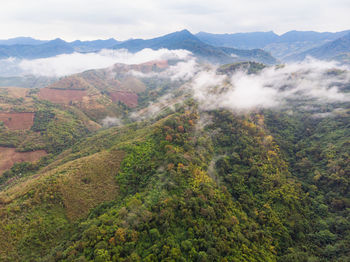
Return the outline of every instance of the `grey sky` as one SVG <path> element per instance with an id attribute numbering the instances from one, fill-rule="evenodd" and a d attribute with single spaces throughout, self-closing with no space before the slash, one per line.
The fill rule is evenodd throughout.
<path id="1" fill-rule="evenodd" d="M 208 0 L 74 0 L 2 0 L 0 12 L 0 39 L 22 36 L 30 36 L 42 39 L 49 39 L 60 37 L 66 40 L 106 38 L 114 37 L 119 40 L 138 37 L 147 38 L 156 36 L 186 28 L 195 33 L 201 31 L 220 33 L 226 33 L 260 31 L 268 31 L 272 30 L 280 34 L 290 30 L 340 31 L 350 29 L 349 15 L 350 11 L 350 0 L 344 0 Z"/>

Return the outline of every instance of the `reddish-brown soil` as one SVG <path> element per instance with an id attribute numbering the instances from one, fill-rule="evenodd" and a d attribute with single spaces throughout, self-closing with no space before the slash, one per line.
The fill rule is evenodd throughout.
<path id="1" fill-rule="evenodd" d="M 26 130 L 31 128 L 33 124 L 34 118 L 34 113 L 29 112 L 19 113 L 8 113 L 0 112 L 0 121 L 4 122 L 4 123 L 6 127 L 12 130 Z"/>
<path id="2" fill-rule="evenodd" d="M 38 95 L 40 99 L 47 100 L 54 103 L 64 104 L 68 104 L 70 102 L 82 101 L 83 97 L 87 95 L 87 91 L 85 90 L 73 90 L 59 89 L 41 88 Z"/>
<path id="3" fill-rule="evenodd" d="M 115 80 L 115 73 L 111 72 L 107 70 L 103 71 L 104 70 L 91 70 L 89 71 L 83 72 L 81 75 L 91 86 L 96 87 L 100 90 L 105 90 L 111 87 L 116 87 L 119 91 L 121 84 L 116 78 Z"/>
<path id="4" fill-rule="evenodd" d="M 83 78 L 76 75 L 72 75 L 72 76 L 65 77 L 47 87 L 53 89 L 54 89 L 79 90 L 83 90 L 87 89 L 91 87 L 89 83 L 84 79 Z"/>
<path id="5" fill-rule="evenodd" d="M 111 92 L 110 95 L 113 102 L 117 102 L 119 101 L 123 103 L 127 106 L 131 108 L 133 108 L 137 106 L 138 104 L 138 95 L 134 93 L 125 91 L 117 91 L 115 92 Z"/>
<path id="6" fill-rule="evenodd" d="M 168 66 L 168 61 L 166 60 L 162 61 L 151 61 L 144 63 L 140 64 L 130 65 L 130 69 L 138 71 L 145 73 L 155 72 L 163 70 L 167 68 Z"/>
<path id="7" fill-rule="evenodd" d="M 121 85 L 121 90 L 119 91 L 125 91 L 135 93 L 140 93 L 145 91 L 146 89 L 146 87 L 144 83 L 138 79 L 134 77 L 128 77 L 124 79 L 123 78 Z"/>
<path id="8" fill-rule="evenodd" d="M 150 71 L 162 69 L 166 69 L 169 65 L 167 60 L 162 60 L 158 61 L 151 61 L 138 65 L 141 66 L 142 70 L 147 72 L 147 71 L 151 70 Z"/>
<path id="9" fill-rule="evenodd" d="M 145 63 L 139 64 L 125 65 L 127 64 L 115 64 L 113 67 L 113 71 L 117 73 L 123 73 L 131 71 L 129 70 L 134 70 L 139 71 L 145 73 L 149 73 L 153 71 L 160 71 L 166 69 L 169 65 L 167 60 L 163 60 L 159 61 L 150 61 Z"/>
<path id="10" fill-rule="evenodd" d="M 28 162 L 33 162 L 39 160 L 39 159 L 47 154 L 44 150 L 41 150 L 29 152 L 16 152 L 14 148 L 12 148 L 0 147 L 0 175 L 5 171 L 11 168 L 15 163 L 27 161 Z"/>

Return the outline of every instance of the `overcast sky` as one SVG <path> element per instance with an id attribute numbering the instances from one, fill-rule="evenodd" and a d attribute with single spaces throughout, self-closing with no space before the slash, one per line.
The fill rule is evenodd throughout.
<path id="1" fill-rule="evenodd" d="M 131 38 L 148 38 L 157 36 L 186 28 L 195 33 L 202 31 L 217 33 L 227 33 L 261 31 L 273 31 L 279 34 L 292 30 L 338 31 L 350 29 L 350 0 L 344 0 L 208 0 L 30 0 L 2 0 L 0 14 L 0 39 L 22 36 L 30 36 L 42 39 L 52 39 L 58 37 L 68 40 L 80 39 L 84 40 L 101 38 L 102 39 L 113 37 L 119 40 L 125 40 Z"/>

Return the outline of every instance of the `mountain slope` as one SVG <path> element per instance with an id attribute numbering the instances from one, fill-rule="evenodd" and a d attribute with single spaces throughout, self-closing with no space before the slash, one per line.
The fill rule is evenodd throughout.
<path id="1" fill-rule="evenodd" d="M 286 59 L 289 60 L 302 60 L 309 56 L 319 59 L 332 59 L 332 58 L 346 53 L 350 53 L 350 33 L 348 33 L 348 34 L 340 38 L 316 48 L 311 49 L 296 55 L 287 57 Z"/>
<path id="2" fill-rule="evenodd" d="M 263 63 L 269 65 L 277 64 L 278 62 L 271 54 L 261 49 L 244 50 L 232 48 L 224 47 L 219 47 L 219 49 L 223 51 L 227 54 L 234 58 L 234 62 L 245 61 L 253 61 Z"/>
<path id="3" fill-rule="evenodd" d="M 126 49 L 132 52 L 136 52 L 146 48 L 150 48 L 155 50 L 163 48 L 166 48 L 171 50 L 180 49 L 188 50 L 200 58 L 216 63 L 228 63 L 241 60 L 252 60 L 269 64 L 276 63 L 276 60 L 267 53 L 261 50 L 257 51 L 243 50 L 224 48 L 220 48 L 212 46 L 201 41 L 187 30 L 183 30 L 160 37 L 147 40 L 137 39 L 124 42 L 114 47 L 116 49 Z M 232 58 L 231 54 L 237 55 Z"/>
<path id="4" fill-rule="evenodd" d="M 297 42 L 315 42 L 329 41 L 334 40 L 343 36 L 350 32 L 349 30 L 334 33 L 330 32 L 325 32 L 305 31 L 300 31 L 292 30 L 294 31 L 290 31 L 283 34 L 278 38 L 278 42 L 290 42 L 288 43 Z"/>
<path id="5" fill-rule="evenodd" d="M 293 88 L 294 82 L 313 83 L 307 77 L 313 74 L 327 82 L 337 82 L 338 97 L 349 98 L 349 74 L 346 70 L 328 69 L 316 74 L 309 68 L 290 72 L 286 66 L 268 67 L 258 63 L 246 62 L 222 66 L 216 70 L 220 75 L 211 72 L 207 64 L 197 64 L 201 69 L 193 78 L 178 80 L 169 76 L 168 64 L 163 61 L 136 65 L 117 65 L 107 70 L 93 70 L 64 78 L 47 88 L 57 92 L 76 91 L 84 93 L 85 99 L 63 104 L 44 101 L 36 94 L 39 90 L 33 90 L 27 94 L 20 89 L 1 90 L 1 107 L 9 106 L 19 112 L 22 107 L 36 109 L 31 134 L 37 136 L 48 131 L 47 138 L 58 143 L 46 158 L 34 163 L 19 163 L 0 178 L 0 261 L 230 261 L 279 261 L 283 262 L 326 261 L 347 261 L 350 254 L 350 212 L 350 156 L 350 108 L 348 99 L 320 100 L 305 95 L 300 88 Z M 118 104 L 122 124 L 85 133 L 71 131 L 74 126 L 85 127 L 82 106 L 97 102 L 109 109 L 109 92 L 114 88 L 118 88 L 132 74 L 147 87 L 141 90 L 136 81 L 126 81 L 125 87 L 143 97 L 140 105 L 134 109 Z M 276 93 L 292 93 L 285 105 L 271 109 L 257 107 L 249 111 L 228 110 L 220 106 L 206 107 L 229 99 L 230 92 L 239 87 L 231 82 L 233 76 L 261 82 L 260 76 L 267 71 L 271 76 L 263 88 L 275 88 Z M 8 123 L 14 119 L 7 118 L 0 126 L 3 137 L 2 142 L 18 141 L 27 135 L 29 131 L 9 133 L 17 137 L 9 136 Z M 190 87 L 201 83 L 208 91 L 199 98 Z M 255 86 L 253 81 L 244 81 L 244 92 Z M 28 137 L 30 145 L 37 146 L 35 137 Z M 272 74 L 273 69 L 282 74 L 284 78 Z M 90 112 L 98 111 L 101 107 L 92 107 Z M 218 94 L 223 100 L 214 101 Z M 73 140 L 68 140 L 76 134 L 80 135 Z"/>
<path id="6" fill-rule="evenodd" d="M 285 33 L 279 36 L 272 32 L 239 33 L 235 34 L 213 34 L 201 32 L 195 35 L 201 40 L 206 43 L 216 46 L 222 46 L 226 47 L 248 49 L 261 48 L 269 52 L 274 56 L 282 60 L 286 57 L 295 54 L 300 53 L 309 49 L 320 46 L 328 42 L 333 41 L 349 33 L 350 31 L 343 31 L 334 33 L 326 32 L 321 33 L 312 31 L 297 31 L 293 30 Z"/>
<path id="7" fill-rule="evenodd" d="M 105 153 L 104 148 L 100 153 L 61 164 L 46 173 L 42 173 L 34 184 L 26 182 L 27 187 L 19 193 L 12 189 L 0 195 L 2 203 L 1 215 L 10 218 L 1 221 L 2 243 L 11 232 L 5 227 L 11 220 L 17 223 L 11 230 L 20 237 L 6 244 L 7 253 L 1 252 L 2 259 L 15 261 L 20 257 L 24 259 L 33 259 L 40 254 L 45 254 L 47 259 L 64 260 L 84 259 L 97 261 L 105 259 L 118 261 L 122 259 L 157 260 L 168 258 L 180 260 L 216 259 L 221 258 L 276 261 L 275 252 L 281 252 L 292 245 L 293 231 L 303 228 L 303 218 L 306 214 L 303 202 L 304 195 L 297 184 L 286 180 L 287 171 L 276 146 L 272 142 L 266 143 L 266 134 L 248 118 L 237 117 L 227 112 L 213 112 L 214 121 L 206 130 L 196 132 L 196 123 L 200 119 L 190 100 L 186 107 L 151 124 L 142 122 L 134 127 L 138 134 L 129 127 L 108 130 L 105 134 L 110 154 L 121 151 L 126 152 L 119 169 L 106 162 L 108 158 L 115 166 L 118 162 L 109 156 L 103 160 L 91 160 Z M 107 195 L 114 200 L 98 207 L 87 217 L 79 211 L 79 217 L 86 219 L 73 230 L 71 222 L 61 214 L 72 218 L 69 209 L 77 201 L 86 202 L 73 197 L 91 183 L 90 199 L 95 199 L 95 207 L 98 203 L 95 195 L 103 178 L 114 168 L 119 191 Z M 16 213 L 16 208 L 22 209 L 27 218 L 26 225 Z M 218 158 L 214 165 L 216 171 L 207 170 L 214 156 Z M 81 142 L 74 151 L 81 150 L 92 144 Z M 89 173 L 102 176 L 98 183 L 91 179 Z M 102 137 L 95 136 L 88 140 L 98 144 Z M 43 218 L 36 224 L 34 220 L 35 214 L 39 214 Z M 227 148 L 227 142 L 234 142 L 235 147 Z M 244 155 L 238 160 L 233 152 Z M 49 227 L 46 223 L 56 214 Z M 210 132 L 219 131 L 210 139 Z M 277 194 L 284 194 L 284 199 L 277 198 Z M 231 161 L 236 161 L 234 166 L 227 166 Z M 15 191 L 17 197 L 8 199 Z M 25 227 L 25 231 L 20 231 L 21 224 Z M 236 131 L 227 133 L 226 128 Z M 129 133 L 126 141 L 122 136 Z M 248 164 L 250 159 L 257 162 Z M 30 248 L 37 242 L 35 249 Z"/>
<path id="8" fill-rule="evenodd" d="M 324 32 L 323 33 L 310 31 L 290 31 L 280 36 L 278 40 L 274 43 L 272 43 L 264 47 L 264 50 L 271 52 L 275 56 L 279 58 L 284 61 L 288 61 L 288 57 L 300 53 L 313 48 L 316 48 L 322 45 L 335 40 L 345 35 L 350 32 L 348 29 L 347 31 L 343 31 L 334 33 Z"/>
<path id="9" fill-rule="evenodd" d="M 162 95 L 167 91 L 178 88 L 183 81 L 172 81 L 165 75 L 159 80 L 156 75 L 168 69 L 168 61 L 154 61 L 143 64 L 133 65 L 118 64 L 107 69 L 91 70 L 78 74 L 65 77 L 48 84 L 41 88 L 38 82 L 34 83 L 35 88 L 5 87 L 0 89 L 0 148 L 1 152 L 0 171 L 0 188 L 15 182 L 23 176 L 24 172 L 17 173 L 18 171 L 28 167 L 34 172 L 47 163 L 48 159 L 66 149 L 83 137 L 100 129 L 115 125 L 121 125 L 123 121 L 131 122 L 126 116 L 132 111 L 143 109 L 150 102 Z M 49 155 L 47 159 L 39 160 L 42 155 Z M 148 74 L 155 76 L 143 77 Z"/>
<path id="10" fill-rule="evenodd" d="M 110 48 L 119 43 L 118 41 L 112 38 L 107 40 L 81 41 L 78 40 L 70 43 L 58 38 L 54 40 L 48 41 L 43 41 L 25 38 L 25 39 L 4 40 L 3 44 L 0 40 L 0 58 L 9 58 L 9 57 L 30 59 L 43 58 L 50 57 L 62 54 L 69 54 L 75 52 L 94 52 Z"/>
<path id="11" fill-rule="evenodd" d="M 4 45 L 0 46 L 0 57 L 2 59 L 11 57 L 23 59 L 32 59 L 50 57 L 62 54 L 69 54 L 75 52 L 96 52 L 105 49 L 126 49 L 131 52 L 137 52 L 143 49 L 148 48 L 156 50 L 163 48 L 172 50 L 179 49 L 187 50 L 191 52 L 200 59 L 204 59 L 210 62 L 217 63 L 229 63 L 237 61 L 247 61 L 251 60 L 268 64 L 275 64 L 277 61 L 268 53 L 261 50 L 244 50 L 224 48 L 218 48 L 205 43 L 201 41 L 187 30 L 173 33 L 156 38 L 147 40 L 139 39 L 131 40 L 123 42 L 119 42 L 113 38 L 106 40 L 82 41 L 78 40 L 70 43 L 57 39 L 39 44 L 36 42 L 32 45 L 26 44 Z"/>
<path id="12" fill-rule="evenodd" d="M 160 37 L 152 39 L 146 40 L 139 39 L 131 40 L 125 42 L 118 45 L 113 48 L 118 49 L 124 48 L 132 52 L 136 52 L 140 51 L 145 48 L 150 48 L 155 50 L 163 48 L 166 48 L 170 50 L 181 49 L 187 50 L 191 52 L 200 57 L 205 57 L 215 62 L 220 61 L 228 61 L 229 57 L 225 53 L 218 49 L 202 42 L 187 30 L 177 32 L 173 33 Z"/>
<path id="13" fill-rule="evenodd" d="M 60 39 L 56 39 L 42 44 L 36 45 L 22 45 L 0 46 L 0 57 L 3 58 L 15 57 L 16 58 L 24 58 L 28 59 L 43 58 L 55 56 L 61 54 L 66 54 L 73 53 L 74 49 L 66 42 Z"/>
<path id="14" fill-rule="evenodd" d="M 111 39 L 103 40 L 83 41 L 77 40 L 73 42 L 70 43 L 71 46 L 74 47 L 75 51 L 80 52 L 89 52 L 98 51 L 102 49 L 111 49 L 111 48 L 119 43 L 121 43 L 113 38 L 109 38 Z"/>
<path id="15" fill-rule="evenodd" d="M 221 47 L 227 47 L 245 49 L 251 49 L 262 48 L 271 43 L 275 42 L 280 37 L 272 31 L 268 32 L 260 32 L 246 33 L 224 34 L 213 34 L 204 32 L 200 32 L 195 35 L 202 41 L 211 45 Z"/>

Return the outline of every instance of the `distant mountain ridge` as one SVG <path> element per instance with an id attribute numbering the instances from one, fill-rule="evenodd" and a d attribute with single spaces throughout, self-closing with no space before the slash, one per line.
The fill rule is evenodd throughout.
<path id="1" fill-rule="evenodd" d="M 263 48 L 268 44 L 273 42 L 277 40 L 279 36 L 272 31 L 268 32 L 259 32 L 245 33 L 223 34 L 213 34 L 204 32 L 200 32 L 195 35 L 204 42 L 216 46 L 228 47 L 235 48 L 248 49 Z"/>
<path id="2" fill-rule="evenodd" d="M 287 57 L 286 60 L 293 61 L 297 61 L 302 60 L 309 56 L 319 59 L 327 60 L 332 59 L 337 59 L 337 57 L 345 54 L 349 54 L 350 52 L 350 33 L 349 33 L 344 36 L 333 41 L 327 43 L 319 47 L 313 48 L 299 54 L 292 56 Z"/>
<path id="3" fill-rule="evenodd" d="M 270 64 L 274 64 L 278 61 L 268 53 L 262 50 L 241 50 L 233 48 L 226 48 L 213 46 L 202 41 L 192 34 L 187 30 L 175 32 L 167 35 L 147 40 L 137 39 L 126 41 L 115 46 L 114 49 L 126 49 L 131 52 L 137 52 L 145 48 L 157 49 L 166 48 L 170 50 L 179 49 L 188 50 L 200 58 L 216 63 L 229 63 L 238 61 L 249 60 Z"/>
<path id="4" fill-rule="evenodd" d="M 121 42 L 114 39 L 115 38 L 111 38 L 106 40 L 101 40 L 83 41 L 77 40 L 73 42 L 70 43 L 71 47 L 72 45 L 76 51 L 84 52 L 88 52 L 97 51 L 106 48 L 110 48 L 115 45 L 116 45 Z"/>
<path id="5" fill-rule="evenodd" d="M 17 38 L 12 38 L 4 40 L 0 40 L 0 45 L 39 45 L 48 42 L 48 40 L 40 40 L 29 37 L 15 37 Z"/>
<path id="6" fill-rule="evenodd" d="M 350 30 L 333 33 L 329 32 L 301 31 L 297 31 L 293 30 L 279 36 L 272 31 L 266 32 L 239 33 L 231 34 L 214 34 L 202 32 L 195 35 L 202 41 L 215 46 L 223 46 L 227 47 L 247 49 L 260 48 L 270 52 L 275 57 L 282 60 L 289 56 L 292 56 L 323 45 L 327 43 L 335 40 L 344 36 L 350 32 Z"/>
<path id="7" fill-rule="evenodd" d="M 131 52 L 137 52 L 143 49 L 148 48 L 156 50 L 163 48 L 171 50 L 180 49 L 188 50 L 199 58 L 210 62 L 222 64 L 243 61 L 254 61 L 269 64 L 274 64 L 278 61 L 267 52 L 259 49 L 251 50 L 244 50 L 224 47 L 217 47 L 203 42 L 187 30 L 183 30 L 152 39 L 134 39 L 122 42 L 116 40 L 112 38 L 105 40 L 82 41 L 78 40 L 71 42 L 67 42 L 59 38 L 39 44 L 40 40 L 30 39 L 18 39 L 11 40 L 14 45 L 0 45 L 0 59 L 5 59 L 11 57 L 25 59 L 33 59 L 50 57 L 62 54 L 70 54 L 74 52 L 86 53 L 93 52 L 97 52 L 103 49 L 126 49 Z M 21 44 L 21 43 L 33 42 L 35 44 Z"/>
<path id="8" fill-rule="evenodd" d="M 155 50 L 165 48 L 170 50 L 181 49 L 188 50 L 201 60 L 205 60 L 214 63 L 221 64 L 245 61 L 253 61 L 268 64 L 275 64 L 279 61 L 285 62 L 302 60 L 309 56 L 319 59 L 334 59 L 347 64 L 349 60 L 350 48 L 349 40 L 350 30 L 335 32 L 298 31 L 294 30 L 278 35 L 272 31 L 266 32 L 235 33 L 233 34 L 216 34 L 201 32 L 194 35 L 187 30 L 182 30 L 151 39 L 132 39 L 125 41 L 119 41 L 113 38 L 103 40 L 81 41 L 79 40 L 68 42 L 58 38 L 50 41 L 33 39 L 29 37 L 19 37 L 6 40 L 0 40 L 0 59 L 4 59 L 12 57 L 22 59 L 33 59 L 50 57 L 62 54 L 70 54 L 74 52 L 85 53 L 98 52 L 103 49 L 126 49 L 130 52 L 137 52 L 143 49 L 148 48 Z"/>
<path id="9" fill-rule="evenodd" d="M 8 46 L 6 45 L 0 46 L 0 58 L 7 58 L 11 57 L 32 59 L 49 57 L 61 54 L 67 54 L 75 52 L 73 47 L 72 47 L 66 42 L 61 39 L 57 38 L 57 39 L 38 45 L 19 45 L 19 44 Z"/>
<path id="10" fill-rule="evenodd" d="M 5 59 L 11 57 L 18 58 L 33 59 L 50 57 L 62 54 L 69 54 L 75 52 L 95 52 L 105 48 L 110 48 L 120 42 L 112 38 L 105 40 L 82 41 L 78 40 L 73 42 L 67 42 L 59 38 L 49 41 L 43 41 L 30 38 L 13 38 L 15 39 L 4 40 L 0 40 L 0 59 Z"/>

